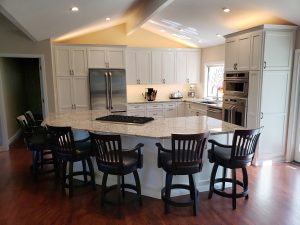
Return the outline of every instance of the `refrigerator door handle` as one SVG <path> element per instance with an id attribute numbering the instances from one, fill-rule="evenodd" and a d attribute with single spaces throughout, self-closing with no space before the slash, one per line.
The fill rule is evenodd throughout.
<path id="1" fill-rule="evenodd" d="M 110 104 L 109 109 L 112 110 L 113 109 L 112 102 L 112 74 L 113 73 L 109 72 L 109 76 L 110 80 L 109 78 L 110 84 L 110 93 L 109 100 L 110 98 L 110 103 L 109 106 Z"/>
<path id="2" fill-rule="evenodd" d="M 108 75 L 109 74 L 105 73 L 106 88 L 106 109 L 109 109 L 109 98 L 108 83 Z"/>

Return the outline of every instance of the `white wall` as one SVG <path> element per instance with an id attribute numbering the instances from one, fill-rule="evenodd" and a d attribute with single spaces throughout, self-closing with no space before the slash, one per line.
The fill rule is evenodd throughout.
<path id="1" fill-rule="evenodd" d="M 206 71 L 206 67 L 207 65 L 216 64 L 224 64 L 225 60 L 225 44 L 221 44 L 223 45 L 211 46 L 213 47 L 203 48 L 201 51 L 201 72 L 200 79 L 201 87 L 199 91 L 200 98 L 204 96 L 204 88 L 206 84 L 205 75 Z"/>

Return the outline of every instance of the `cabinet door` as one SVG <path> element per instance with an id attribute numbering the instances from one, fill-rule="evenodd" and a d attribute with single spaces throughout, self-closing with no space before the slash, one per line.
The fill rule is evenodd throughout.
<path id="1" fill-rule="evenodd" d="M 265 35 L 264 60 L 264 70 L 289 70 L 291 67 L 292 62 L 293 46 L 294 39 L 293 32 L 289 31 L 265 31 Z"/>
<path id="2" fill-rule="evenodd" d="M 239 35 L 237 38 L 237 64 L 236 69 L 240 71 L 247 70 L 249 70 L 250 60 L 250 34 L 248 33 L 249 34 Z"/>
<path id="3" fill-rule="evenodd" d="M 101 47 L 95 47 L 91 48 L 87 48 L 88 60 L 88 68 L 107 68 L 106 52 L 105 48 Z"/>
<path id="4" fill-rule="evenodd" d="M 256 31 L 251 33 L 251 44 L 250 63 L 250 70 L 259 70 L 261 69 L 262 53 L 262 40 L 263 32 L 261 31 Z"/>
<path id="5" fill-rule="evenodd" d="M 140 84 L 148 84 L 150 83 L 151 71 L 151 52 L 149 51 L 137 51 L 137 58 L 136 56 L 137 64 L 137 71 L 138 77 L 137 75 Z"/>
<path id="6" fill-rule="evenodd" d="M 164 114 L 165 119 L 166 118 L 177 117 L 177 108 L 167 108 L 163 110 Z"/>
<path id="7" fill-rule="evenodd" d="M 129 50 L 127 51 L 126 52 L 126 79 L 127 85 L 129 85 L 138 84 L 137 71 L 137 67 L 136 52 L 134 51 Z"/>
<path id="8" fill-rule="evenodd" d="M 133 111 L 129 111 L 128 110 L 127 115 L 130 116 L 145 117 L 146 116 L 145 111 L 145 110 L 137 110 Z"/>
<path id="9" fill-rule="evenodd" d="M 73 109 L 72 92 L 72 77 L 58 77 L 56 78 L 57 84 L 57 99 L 58 107 L 59 111 L 70 111 Z"/>
<path id="10" fill-rule="evenodd" d="M 73 91 L 73 103 L 75 107 L 76 111 L 85 110 L 86 110 L 90 109 L 89 92 L 88 77 L 73 77 L 73 83 L 72 81 Z"/>
<path id="11" fill-rule="evenodd" d="M 86 48 L 80 48 L 72 47 L 70 48 L 71 64 L 71 69 L 75 77 L 76 76 L 88 76 L 87 65 Z"/>
<path id="12" fill-rule="evenodd" d="M 234 38 L 228 38 L 230 39 L 226 39 L 225 48 L 225 71 L 234 71 L 235 69 L 235 65 L 237 62 L 237 40 Z"/>
<path id="13" fill-rule="evenodd" d="M 69 47 L 55 47 L 55 75 L 58 76 L 67 76 L 71 75 L 70 70 L 71 72 L 70 60 L 71 62 L 70 57 Z"/>
<path id="14" fill-rule="evenodd" d="M 178 84 L 186 84 L 187 82 L 187 56 L 186 52 L 177 52 L 176 65 L 176 72 L 177 72 L 176 76 L 176 80 Z"/>
<path id="15" fill-rule="evenodd" d="M 162 74 L 163 83 L 170 84 L 174 84 L 175 82 L 175 53 L 170 51 L 167 51 L 163 53 L 162 64 L 163 69 Z"/>
<path id="16" fill-rule="evenodd" d="M 259 71 L 251 71 L 249 74 L 249 89 L 248 93 L 247 122 L 247 127 L 248 129 L 252 129 L 256 128 L 260 126 L 260 107 L 261 87 L 261 72 Z"/>
<path id="17" fill-rule="evenodd" d="M 198 83 L 198 82 L 200 78 L 200 53 L 198 52 L 187 52 L 187 83 Z"/>
<path id="18" fill-rule="evenodd" d="M 154 84 L 159 84 L 164 83 L 163 80 L 164 78 L 162 77 L 163 59 L 163 53 L 160 51 L 152 51 L 151 58 L 152 58 L 151 65 L 152 63 L 151 78 L 151 83 Z"/>
<path id="19" fill-rule="evenodd" d="M 288 93 L 288 88 L 289 75 L 290 75 L 288 71 L 264 71 L 263 73 L 261 103 L 261 110 L 262 114 L 261 121 L 261 125 L 264 126 L 259 147 L 259 159 L 270 159 L 279 157 L 283 158 L 285 153 L 286 135 L 287 115 Z"/>
<path id="20" fill-rule="evenodd" d="M 108 48 L 106 52 L 107 54 L 107 60 L 109 68 L 116 68 L 121 69 L 125 68 L 125 53 L 124 49 L 120 48 Z"/>

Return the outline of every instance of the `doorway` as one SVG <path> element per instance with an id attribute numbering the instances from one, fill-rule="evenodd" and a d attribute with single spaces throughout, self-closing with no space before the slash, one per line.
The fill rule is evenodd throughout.
<path id="1" fill-rule="evenodd" d="M 16 117 L 28 110 L 32 111 L 37 118 L 42 119 L 45 115 L 46 110 L 45 97 L 45 86 L 44 88 L 45 75 L 43 71 L 44 66 L 42 64 L 44 58 L 38 57 L 28 57 L 0 57 L 0 106 L 1 110 L 0 121 L 0 146 L 1 150 L 8 150 L 11 143 L 19 137 L 20 133 L 19 127 L 16 121 Z"/>

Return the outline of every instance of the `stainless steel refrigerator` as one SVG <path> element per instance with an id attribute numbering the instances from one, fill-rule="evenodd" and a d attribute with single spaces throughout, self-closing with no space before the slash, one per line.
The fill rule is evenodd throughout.
<path id="1" fill-rule="evenodd" d="M 112 113 L 123 113 L 127 111 L 127 104 L 126 81 L 126 74 L 124 69 L 89 69 L 90 98 L 90 105 L 92 110 L 107 110 Z"/>

